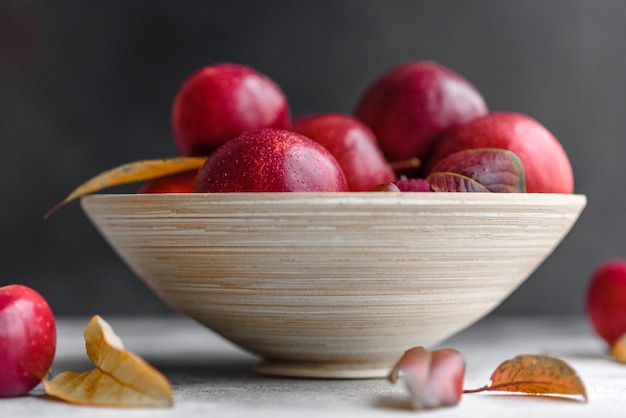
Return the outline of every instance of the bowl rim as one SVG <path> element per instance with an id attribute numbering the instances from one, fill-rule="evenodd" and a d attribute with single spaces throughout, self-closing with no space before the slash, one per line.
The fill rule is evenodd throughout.
<path id="1" fill-rule="evenodd" d="M 149 194 L 127 193 L 97 193 L 80 197 L 81 207 L 92 202 L 96 204 L 111 202 L 129 203 L 135 201 L 185 203 L 183 202 L 206 203 L 291 204 L 327 205 L 331 204 L 350 205 L 368 204 L 377 205 L 397 204 L 402 205 L 432 205 L 436 204 L 447 205 L 509 205 L 513 204 L 528 205 L 566 206 L 570 205 L 579 206 L 581 211 L 587 204 L 587 196 L 583 194 L 533 193 L 479 193 L 457 192 L 309 192 L 238 192 L 234 193 L 159 193 Z"/>
<path id="2" fill-rule="evenodd" d="M 436 197 L 447 197 L 461 198 L 465 197 L 470 200 L 475 199 L 489 199 L 497 197 L 502 197 L 503 199 L 516 198 L 524 196 L 528 196 L 532 199 L 575 199 L 586 198 L 586 194 L 572 193 L 493 193 L 459 192 L 396 192 L 348 191 L 346 192 L 233 192 L 211 193 L 198 193 L 194 192 L 184 193 L 105 193 L 107 192 L 93 193 L 82 196 L 81 199 L 92 198 L 103 198 L 120 197 L 125 198 L 138 197 L 142 198 L 160 196 L 158 197 L 176 198 L 196 196 L 197 197 L 212 197 L 223 198 L 232 197 L 237 198 L 241 196 L 248 198 L 253 196 L 260 197 L 286 197 L 295 196 L 300 198 L 305 197 L 346 197 L 357 196 L 374 197 L 378 196 L 382 198 L 387 197 L 398 197 L 407 198 L 418 197 L 429 199 Z"/>

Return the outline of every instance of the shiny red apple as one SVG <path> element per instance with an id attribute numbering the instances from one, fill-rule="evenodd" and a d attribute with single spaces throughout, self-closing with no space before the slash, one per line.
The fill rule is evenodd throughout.
<path id="1" fill-rule="evenodd" d="M 265 129 L 246 132 L 227 142 L 210 155 L 200 171 L 193 191 L 214 193 L 221 192 L 325 192 L 348 191 L 345 175 L 335 157 L 324 147 L 307 137 L 292 131 L 272 129 Z"/>
<path id="2" fill-rule="evenodd" d="M 570 161 L 560 142 L 541 124 L 536 120 L 526 115 L 510 112 L 495 112 L 464 124 L 448 131 L 439 139 L 427 163 L 427 171 L 433 168 L 440 160 L 453 153 L 469 149 L 482 148 L 497 148 L 509 150 L 518 156 L 524 167 L 527 192 L 532 193 L 573 193 L 574 187 L 573 172 Z"/>
<path id="3" fill-rule="evenodd" d="M 398 65 L 390 69 L 373 82 L 360 99 L 355 110 L 355 115 L 369 126 L 374 132 L 387 159 L 392 163 L 417 158 L 423 161 L 428 157 L 439 135 L 445 130 L 484 115 L 488 112 L 484 99 L 478 90 L 467 80 L 455 72 L 435 62 L 429 61 L 414 61 Z"/>
<path id="4" fill-rule="evenodd" d="M 384 157 L 374 134 L 369 127 L 357 119 L 348 115 L 336 113 L 308 115 L 295 120 L 292 130 L 300 133 L 318 142 L 332 153 L 343 169 L 350 191 L 366 191 L 380 184 L 391 182 L 395 180 L 396 176 Z"/>
<path id="5" fill-rule="evenodd" d="M 207 155 L 222 144 L 245 131 L 267 128 L 287 128 L 290 124 L 290 112 L 285 94 L 275 82 L 265 75 L 247 66 L 231 63 L 219 63 L 201 68 L 189 76 L 183 83 L 176 95 L 172 107 L 171 122 L 174 140 L 180 154 L 188 156 L 196 155 L 200 156 Z"/>
<path id="6" fill-rule="evenodd" d="M 19 396 L 27 393 L 32 389 L 45 377 L 51 366 L 56 348 L 56 327 L 53 312 L 44 298 L 36 291 L 26 286 L 15 284 L 0 287 L 0 397 L 10 397 Z"/>

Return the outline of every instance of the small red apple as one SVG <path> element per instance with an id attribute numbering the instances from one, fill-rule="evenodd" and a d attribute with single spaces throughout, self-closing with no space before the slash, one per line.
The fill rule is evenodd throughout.
<path id="1" fill-rule="evenodd" d="M 626 259 L 613 259 L 603 263 L 593 274 L 586 292 L 586 311 L 589 320 L 598 335 L 611 345 L 620 337 L 626 333 Z"/>
<path id="2" fill-rule="evenodd" d="M 384 157 L 374 134 L 368 126 L 352 116 L 336 113 L 321 114 L 304 116 L 295 121 L 292 130 L 300 133 L 318 142 L 332 153 L 342 168 L 351 191 L 366 191 L 378 185 L 394 181 L 396 176 Z"/>
<path id="3" fill-rule="evenodd" d="M 305 136 L 289 130 L 264 129 L 262 130 L 246 132 L 227 142 L 210 155 L 205 163 L 201 168 L 194 188 L 195 192 L 217 193 L 222 192 L 307 192 L 314 191 L 323 192 L 348 191 L 345 176 L 338 162 L 328 150 L 316 142 Z"/>
<path id="4" fill-rule="evenodd" d="M 290 124 L 290 113 L 287 100 L 284 93 L 276 83 L 263 74 L 247 66 L 231 63 L 219 63 L 199 69 L 186 79 L 175 96 L 172 109 L 171 121 L 174 140 L 181 155 L 191 156 L 196 155 L 200 156 L 207 155 L 223 143 L 245 131 L 267 128 L 287 128 Z"/>
<path id="5" fill-rule="evenodd" d="M 380 76 L 365 92 L 357 104 L 355 115 L 369 126 L 374 132 L 387 159 L 392 163 L 416 158 L 425 161 L 440 134 L 445 130 L 486 114 L 488 110 L 483 98 L 477 89 L 466 79 L 449 69 L 432 61 L 415 61 L 398 65 Z"/>
<path id="6" fill-rule="evenodd" d="M 53 360 L 56 348 L 56 329 L 55 320 L 51 309 L 45 299 L 36 291 L 26 286 L 14 284 L 0 287 L 0 397 L 11 397 L 25 394 L 35 387 L 46 375 L 50 368 Z"/>
<path id="7" fill-rule="evenodd" d="M 426 165 L 427 172 L 431 170 L 440 160 L 453 153 L 464 150 L 479 148 L 498 148 L 511 151 L 518 156 L 524 166 L 527 192 L 532 193 L 573 193 L 574 187 L 573 171 L 568 157 L 559 141 L 546 128 L 533 118 L 522 114 L 510 112 L 495 112 L 463 124 L 444 133 L 437 143 Z"/>
<path id="8" fill-rule="evenodd" d="M 191 170 L 145 181 L 140 186 L 137 191 L 138 194 L 176 193 L 192 193 L 198 170 Z"/>

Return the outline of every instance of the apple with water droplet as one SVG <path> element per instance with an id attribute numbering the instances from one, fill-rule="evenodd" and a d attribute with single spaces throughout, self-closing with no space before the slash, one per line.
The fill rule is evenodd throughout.
<path id="1" fill-rule="evenodd" d="M 199 171 L 194 191 L 203 193 L 254 192 L 335 192 L 348 191 L 347 183 L 342 169 L 333 155 L 324 147 L 306 136 L 287 130 L 263 129 L 243 133 L 223 145 L 210 155 Z"/>
<path id="2" fill-rule="evenodd" d="M 53 312 L 45 299 L 36 291 L 24 285 L 14 284 L 0 287 L 0 397 L 10 397 L 19 396 L 27 393 L 37 385 L 47 374 L 51 366 L 56 349 L 56 326 Z"/>

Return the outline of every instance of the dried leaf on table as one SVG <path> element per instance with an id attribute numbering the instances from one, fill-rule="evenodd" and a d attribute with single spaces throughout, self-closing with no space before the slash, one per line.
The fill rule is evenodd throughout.
<path id="1" fill-rule="evenodd" d="M 404 353 L 389 375 L 389 380 L 394 384 L 401 373 L 409 393 L 413 408 L 417 410 L 457 405 L 460 401 L 463 390 L 463 382 L 465 371 L 465 361 L 458 351 L 451 349 L 441 349 L 429 351 L 423 347 L 415 347 Z"/>
<path id="2" fill-rule="evenodd" d="M 168 159 L 146 160 L 138 161 L 124 164 L 106 171 L 95 176 L 80 185 L 73 191 L 62 201 L 45 214 L 45 218 L 49 217 L 52 213 L 68 203 L 82 196 L 115 186 L 130 183 L 148 180 L 195 169 L 199 169 L 206 161 L 206 157 L 177 157 Z"/>
<path id="3" fill-rule="evenodd" d="M 564 361 L 556 357 L 548 355 L 519 355 L 511 359 L 507 360 L 500 364 L 491 376 L 491 384 L 478 389 L 470 390 L 465 390 L 465 393 L 474 393 L 486 391 L 497 392 L 511 392 L 532 395 L 544 395 L 576 397 L 587 402 L 587 396 L 585 388 L 580 378 L 572 367 Z"/>
<path id="4" fill-rule="evenodd" d="M 613 343 L 610 348 L 610 354 L 612 358 L 618 362 L 622 363 L 626 363 L 626 334 L 624 334 Z"/>
<path id="5" fill-rule="evenodd" d="M 96 367 L 90 371 L 84 373 L 64 372 L 58 375 L 51 380 L 44 380 L 44 387 L 47 394 L 71 403 L 90 405 L 126 407 L 167 407 L 173 405 L 173 393 L 169 382 L 166 377 L 138 356 L 124 349 L 122 342 L 107 322 L 97 315 L 92 318 L 84 332 L 87 354 Z"/>

